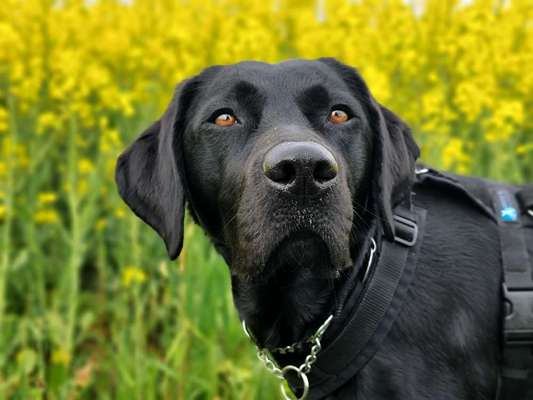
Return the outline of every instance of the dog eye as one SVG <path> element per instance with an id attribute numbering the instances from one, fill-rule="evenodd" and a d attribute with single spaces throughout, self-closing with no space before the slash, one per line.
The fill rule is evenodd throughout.
<path id="1" fill-rule="evenodd" d="M 349 120 L 350 118 L 347 112 L 343 110 L 339 109 L 335 109 L 330 112 L 328 119 L 329 121 L 334 124 L 338 124 L 343 123 Z"/>
<path id="2" fill-rule="evenodd" d="M 237 121 L 236 117 L 228 112 L 224 112 L 216 116 L 217 117 L 213 120 L 215 124 L 220 126 L 224 126 L 224 127 L 233 125 L 238 122 Z"/>

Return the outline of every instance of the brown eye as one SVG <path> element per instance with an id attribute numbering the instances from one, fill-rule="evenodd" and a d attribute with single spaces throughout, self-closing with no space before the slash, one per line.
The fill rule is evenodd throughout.
<path id="1" fill-rule="evenodd" d="M 348 114 L 344 111 L 339 109 L 332 110 L 328 118 L 330 122 L 334 123 L 335 124 L 339 124 L 347 121 L 349 118 Z"/>
<path id="2" fill-rule="evenodd" d="M 228 113 L 224 113 L 219 115 L 218 115 L 215 120 L 215 124 L 221 126 L 229 126 L 234 125 L 237 121 L 237 119 L 232 115 Z"/>

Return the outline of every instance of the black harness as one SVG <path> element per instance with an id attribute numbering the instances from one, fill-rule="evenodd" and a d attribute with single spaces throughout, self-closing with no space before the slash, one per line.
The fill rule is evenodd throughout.
<path id="1" fill-rule="evenodd" d="M 471 200 L 472 205 L 497 224 L 500 237 L 503 273 L 502 296 L 503 320 L 502 344 L 503 354 L 498 399 L 525 399 L 533 394 L 533 255 L 533 198 L 533 187 L 522 187 L 479 181 L 474 185 L 458 177 L 420 168 L 417 172 L 417 180 L 413 188 L 415 193 L 418 185 L 430 185 L 441 190 L 451 190 Z M 394 209 L 395 240 L 380 239 L 379 257 L 372 269 L 370 278 L 359 295 L 359 304 L 338 334 L 329 345 L 322 350 L 308 375 L 310 384 L 308 399 L 312 400 L 324 398 L 342 386 L 360 371 L 373 356 L 396 320 L 416 270 L 418 255 L 424 236 L 426 210 L 405 204 Z M 299 382 L 290 380 L 292 389 L 297 393 L 301 390 Z"/>
<path id="2" fill-rule="evenodd" d="M 502 365 L 497 399 L 528 399 L 533 397 L 533 186 L 516 186 L 481 180 L 473 182 L 463 177 L 447 175 L 427 168 L 425 173 L 419 175 L 418 184 L 439 185 L 461 192 L 472 200 L 472 204 L 497 223 L 499 236 L 502 272 L 502 317 Z"/>
<path id="3" fill-rule="evenodd" d="M 494 185 L 491 189 L 492 198 L 498 221 L 504 277 L 503 287 L 504 305 L 504 324 L 502 378 L 502 395 L 506 398 L 525 398 L 533 395 L 530 381 L 533 377 L 533 279 L 532 260 L 529 254 L 527 244 L 533 245 L 533 230 L 529 231 L 529 238 L 526 237 L 527 227 L 532 228 L 533 206 L 533 188 L 523 188 L 500 185 Z"/>

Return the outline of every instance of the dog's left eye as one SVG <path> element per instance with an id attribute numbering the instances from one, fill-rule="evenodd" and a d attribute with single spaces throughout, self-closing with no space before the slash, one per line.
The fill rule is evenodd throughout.
<path id="1" fill-rule="evenodd" d="M 341 109 L 335 109 L 330 112 L 328 119 L 329 121 L 335 124 L 339 124 L 347 121 L 351 118 L 350 117 L 347 112 Z"/>
<path id="2" fill-rule="evenodd" d="M 231 110 L 222 110 L 221 111 L 215 112 L 211 118 L 210 119 L 211 122 L 214 123 L 219 126 L 226 127 L 231 126 L 237 123 L 238 123 L 238 121 L 236 117 Z"/>

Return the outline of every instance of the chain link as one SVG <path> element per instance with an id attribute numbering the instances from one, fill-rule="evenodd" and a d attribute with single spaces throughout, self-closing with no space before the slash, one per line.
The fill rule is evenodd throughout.
<path id="1" fill-rule="evenodd" d="M 269 356 L 267 350 L 263 349 L 258 349 L 257 352 L 257 357 L 261 360 L 268 371 L 269 371 L 278 378 L 280 379 L 284 379 L 283 372 Z"/>
<path id="2" fill-rule="evenodd" d="M 315 338 L 315 344 L 313 345 L 311 349 L 311 353 L 306 357 L 304 362 L 299 368 L 300 371 L 306 374 L 310 372 L 312 365 L 316 362 L 318 353 L 322 350 L 321 344 L 319 338 Z"/>
<path id="3" fill-rule="evenodd" d="M 271 350 L 272 353 L 286 354 L 290 353 L 294 353 L 296 351 L 296 347 L 300 344 L 299 343 L 295 343 L 293 344 L 288 346 L 272 349 Z"/>
<path id="4" fill-rule="evenodd" d="M 305 358 L 303 363 L 298 367 L 291 365 L 287 365 L 281 370 L 272 357 L 272 353 L 276 352 L 282 354 L 290 353 L 294 352 L 298 343 L 293 344 L 289 346 L 282 347 L 269 350 L 264 348 L 263 349 L 257 348 L 257 356 L 265 366 L 265 368 L 280 380 L 286 380 L 286 374 L 291 371 L 296 374 L 303 384 L 303 395 L 297 400 L 305 400 L 309 391 L 309 383 L 307 375 L 311 370 L 313 364 L 316 362 L 318 354 L 322 348 L 320 340 L 329 326 L 334 315 L 330 315 L 327 319 L 310 338 L 306 341 L 313 344 L 309 353 Z M 282 382 L 281 387 L 281 392 L 285 400 L 290 400 L 292 399 L 288 396 Z M 243 320 L 243 328 L 247 336 L 252 338 Z"/>

